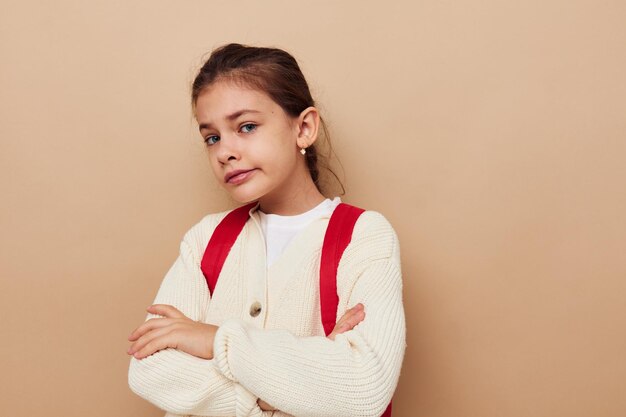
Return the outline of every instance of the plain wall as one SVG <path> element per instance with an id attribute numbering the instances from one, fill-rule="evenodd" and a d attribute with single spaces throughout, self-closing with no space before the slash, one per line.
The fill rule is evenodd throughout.
<path id="1" fill-rule="evenodd" d="M 624 385 L 626 378 L 626 120 L 626 3 L 618 1 L 351 1 L 62 1 L 0 1 L 0 318 L 0 402 L 4 416 L 161 416 L 165 414 L 132 393 L 127 386 L 127 334 L 141 323 L 162 279 L 176 257 L 182 234 L 205 214 L 234 207 L 213 179 L 189 106 L 189 84 L 205 53 L 229 41 L 284 47 L 298 58 L 332 132 L 335 149 L 345 170 L 346 202 L 384 213 L 400 236 L 409 344 L 394 404 L 394 416 L 453 417 L 626 416 Z"/>

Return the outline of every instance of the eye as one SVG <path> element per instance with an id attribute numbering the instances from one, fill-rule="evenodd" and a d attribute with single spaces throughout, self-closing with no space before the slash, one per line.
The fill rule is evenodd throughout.
<path id="1" fill-rule="evenodd" d="M 243 125 L 242 125 L 240 129 L 243 133 L 250 133 L 256 129 L 257 127 L 257 125 L 253 123 L 247 123 Z"/>
<path id="2" fill-rule="evenodd" d="M 205 143 L 210 146 L 214 144 L 220 140 L 220 137 L 216 135 L 210 135 L 204 139 Z"/>

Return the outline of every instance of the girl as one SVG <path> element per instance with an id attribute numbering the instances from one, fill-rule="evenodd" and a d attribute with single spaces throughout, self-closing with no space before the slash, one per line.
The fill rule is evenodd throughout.
<path id="1" fill-rule="evenodd" d="M 218 181 L 238 203 L 250 203 L 245 222 L 223 265 L 216 287 L 210 292 L 200 264 L 214 230 L 228 212 L 207 215 L 186 233 L 180 246 L 180 255 L 164 278 L 146 321 L 131 333 L 129 385 L 134 392 L 172 415 L 229 416 L 380 416 L 387 408 L 398 381 L 405 348 L 405 324 L 398 238 L 389 222 L 378 212 L 364 211 L 357 220 L 349 243 L 341 257 L 336 276 L 338 298 L 337 324 L 326 338 L 320 315 L 320 254 L 330 216 L 342 200 L 326 198 L 320 190 L 315 143 L 323 123 L 296 60 L 283 50 L 229 44 L 214 51 L 197 75 L 192 88 L 192 104 L 199 129 L 207 147 L 211 167 Z"/>

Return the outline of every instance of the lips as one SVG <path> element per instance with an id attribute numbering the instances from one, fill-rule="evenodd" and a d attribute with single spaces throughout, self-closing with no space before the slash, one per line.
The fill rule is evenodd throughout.
<path id="1" fill-rule="evenodd" d="M 235 170 L 228 173 L 224 176 L 224 182 L 229 183 L 234 176 L 235 177 L 238 175 L 246 173 L 254 170 L 255 169 L 252 169 L 248 170 Z"/>

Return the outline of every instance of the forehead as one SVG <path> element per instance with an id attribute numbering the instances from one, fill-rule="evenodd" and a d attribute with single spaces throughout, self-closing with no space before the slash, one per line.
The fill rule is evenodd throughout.
<path id="1" fill-rule="evenodd" d="M 249 110 L 253 110 L 264 113 L 274 113 L 279 110 L 282 110 L 266 93 L 256 89 L 230 81 L 220 81 L 203 90 L 199 95 L 196 102 L 195 111 L 196 119 L 200 122 L 210 122 L 222 120 L 235 113 L 244 109 Z"/>

